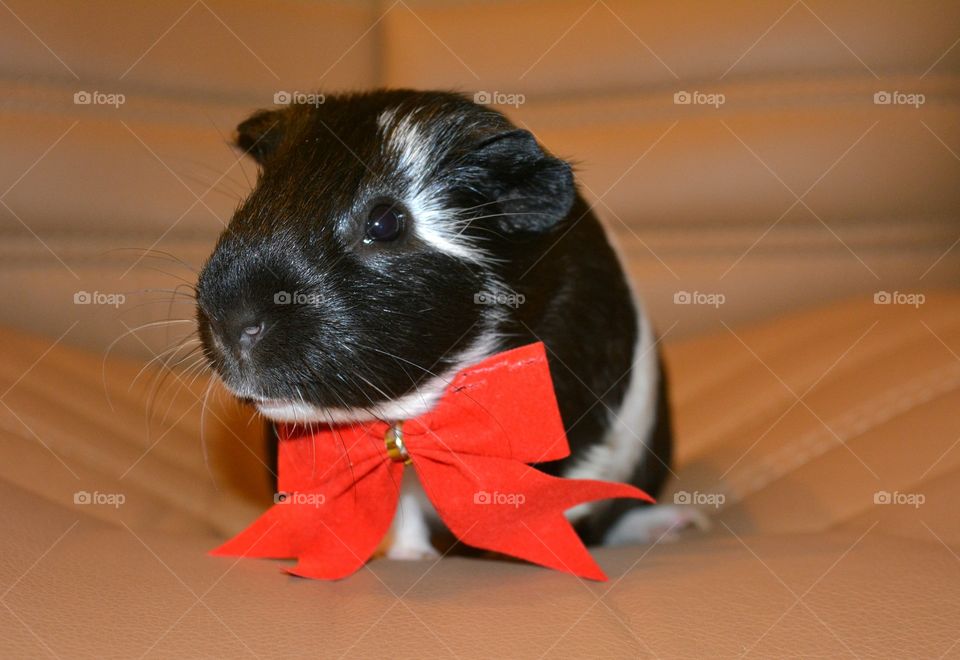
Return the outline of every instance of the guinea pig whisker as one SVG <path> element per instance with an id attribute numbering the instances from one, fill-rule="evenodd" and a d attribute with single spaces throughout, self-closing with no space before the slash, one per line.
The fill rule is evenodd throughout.
<path id="1" fill-rule="evenodd" d="M 205 467 L 214 484 L 216 480 L 210 467 L 208 446 L 206 436 L 206 417 L 209 404 L 209 397 L 212 389 L 217 380 L 215 374 L 208 382 L 201 400 L 200 433 L 201 448 Z"/>
<path id="2" fill-rule="evenodd" d="M 501 200 L 493 200 L 478 204 L 473 206 L 460 209 L 456 209 L 455 213 L 458 215 L 467 215 L 472 211 L 491 206 L 501 204 Z M 511 198 L 515 201 L 528 201 L 537 200 L 538 198 L 531 196 L 525 196 L 523 197 Z"/>
<path id="3" fill-rule="evenodd" d="M 201 356 L 195 358 L 193 362 L 184 370 L 182 377 L 184 381 L 182 386 L 189 391 L 192 389 L 199 379 L 207 373 L 204 363 L 205 359 Z"/>
<path id="4" fill-rule="evenodd" d="M 215 177 L 224 184 L 231 184 L 230 188 L 224 187 L 223 192 L 230 195 L 234 201 L 238 201 L 247 195 L 252 187 L 248 178 L 246 189 L 243 182 L 236 179 L 227 171 L 226 173 L 210 164 L 194 159 L 183 157 L 172 157 L 167 160 L 174 163 L 178 166 L 177 175 L 186 176 L 179 166 L 184 165 L 198 168 Z M 229 146 L 229 142 L 223 135 L 219 128 L 214 125 L 214 127 L 223 139 L 231 158 L 235 158 L 235 154 Z M 214 191 L 212 187 L 215 181 L 203 181 L 198 178 L 192 179 Z M 195 172 L 194 177 L 200 177 Z"/>
<path id="5" fill-rule="evenodd" d="M 165 356 L 159 363 L 158 375 L 172 371 L 172 369 L 180 364 L 192 353 L 202 348 L 201 342 L 195 331 L 179 339 L 173 346 L 162 351 L 150 361 L 152 362 L 159 356 Z M 180 356 L 179 351 L 190 348 L 186 355 Z"/>
<path id="6" fill-rule="evenodd" d="M 479 220 L 501 217 L 516 217 L 530 215 L 538 215 L 538 212 L 505 212 L 503 213 L 499 213 L 476 216 L 472 216 L 462 219 L 462 221 L 467 223 Z"/>
<path id="7" fill-rule="evenodd" d="M 354 471 L 352 462 L 349 456 L 349 451 L 336 423 L 335 422 L 332 415 L 329 410 L 323 409 L 323 412 L 329 420 L 328 426 L 341 447 L 350 472 L 351 480 L 351 487 L 354 493 L 354 497 L 356 497 L 356 477 Z M 304 398 L 301 390 L 297 386 L 297 392 L 300 398 L 301 402 L 305 404 Z M 316 438 L 315 434 L 311 433 L 311 437 L 314 444 L 313 448 L 315 454 L 315 446 Z M 342 405 L 344 403 L 342 398 L 334 392 L 335 396 L 340 400 Z M 315 460 L 313 463 L 315 472 Z"/>
<path id="8" fill-rule="evenodd" d="M 156 321 L 147 322 L 128 329 L 121 337 L 137 332 L 140 330 L 155 327 L 161 327 L 169 325 L 174 325 L 186 323 L 189 324 L 194 324 L 195 320 L 191 318 L 185 318 L 183 319 L 177 318 L 175 319 L 164 319 Z"/>
<path id="9" fill-rule="evenodd" d="M 183 284 L 175 286 L 173 295 L 171 295 L 169 303 L 167 307 L 167 317 L 169 320 L 173 315 L 173 305 L 177 298 L 177 294 L 182 286 L 186 286 Z M 191 285 L 186 285 L 188 289 L 192 292 L 193 301 L 196 302 L 196 289 Z M 169 341 L 169 327 L 166 334 Z M 192 296 L 187 296 L 188 300 Z"/>
<path id="10" fill-rule="evenodd" d="M 389 400 L 390 398 L 388 394 L 380 387 L 376 385 L 371 381 L 360 373 L 358 372 L 354 372 L 354 376 L 358 378 L 381 394 L 385 399 Z M 360 389 L 369 402 L 375 413 L 377 409 L 382 409 L 364 389 Z"/>
<path id="11" fill-rule="evenodd" d="M 124 306 L 124 312 L 128 312 L 142 308 L 150 305 L 165 304 L 169 306 L 176 305 L 187 305 L 194 306 L 197 304 L 191 300 L 160 299 L 156 300 L 149 300 L 138 303 L 136 305 Z"/>
<path id="12" fill-rule="evenodd" d="M 190 357 L 196 351 L 201 348 L 197 345 L 185 355 L 181 357 L 176 351 L 166 360 L 162 364 L 161 370 L 158 374 L 158 378 L 154 378 L 156 383 L 150 395 L 149 401 L 150 405 L 150 409 L 148 413 L 148 419 L 155 419 L 155 407 L 162 399 L 164 392 L 170 392 L 169 387 L 179 384 L 183 384 L 182 378 L 175 373 L 174 368 Z M 161 425 L 165 424 L 168 417 L 169 412 L 176 397 L 176 390 L 174 390 L 163 416 L 160 421 Z M 173 381 L 167 381 L 172 374 L 176 380 Z M 164 384 L 168 384 L 168 390 L 163 390 Z M 171 365 L 175 359 L 176 363 Z"/>
<path id="13" fill-rule="evenodd" d="M 190 333 L 154 355 L 141 369 L 131 383 L 132 386 L 142 373 L 155 362 L 159 361 L 159 366 L 163 368 L 171 361 L 174 353 L 184 347 L 191 344 L 199 344 L 200 340 L 194 333 Z"/>
<path id="14" fill-rule="evenodd" d="M 450 385 L 452 381 L 437 374 L 432 371 L 403 358 L 377 348 L 372 349 L 394 359 L 403 361 L 421 370 L 435 378 L 444 381 L 446 385 Z M 467 395 L 471 400 L 480 407 L 490 416 L 493 421 L 499 425 L 499 421 L 485 407 L 468 395 Z"/>
<path id="15" fill-rule="evenodd" d="M 105 372 L 105 366 L 110 354 L 117 343 L 126 337 L 139 331 L 139 330 L 151 327 L 159 327 L 167 324 L 186 323 L 195 323 L 194 319 L 166 319 L 168 320 L 146 323 L 130 329 L 127 325 L 127 330 L 111 342 L 105 350 L 102 365 L 102 372 Z"/>
<path id="16" fill-rule="evenodd" d="M 143 289 L 125 293 L 128 295 L 140 295 L 156 293 L 168 294 L 164 297 L 156 299 L 149 299 L 145 298 L 140 302 L 134 305 L 125 305 L 122 313 L 127 313 L 151 305 L 161 304 L 166 304 L 168 308 L 167 315 L 168 320 L 172 318 L 173 313 L 172 309 L 174 305 L 189 305 L 192 307 L 196 307 L 196 300 L 192 294 L 185 293 L 176 289 Z M 178 288 L 183 288 L 185 285 L 179 283 Z"/>
<path id="17" fill-rule="evenodd" d="M 104 251 L 103 254 L 109 254 L 115 252 L 124 252 L 129 251 L 139 253 L 145 258 L 150 258 L 168 262 L 180 265 L 195 273 L 199 273 L 199 269 L 178 257 L 172 253 L 154 248 L 124 247 L 119 248 L 114 248 Z"/>
<path id="18" fill-rule="evenodd" d="M 311 441 L 312 459 L 311 457 L 312 475 L 315 479 L 316 465 L 316 435 L 310 432 Z M 306 409 L 306 403 L 301 389 L 298 385 L 295 389 L 302 405 Z M 309 429 L 313 428 L 309 424 L 306 418 L 306 413 L 303 414 L 304 419 L 300 423 L 304 424 Z M 345 453 L 345 458 L 346 456 L 346 450 Z"/>
<path id="19" fill-rule="evenodd" d="M 457 209 L 457 213 L 465 213 L 476 209 L 498 204 L 501 203 L 499 199 L 485 202 L 469 207 L 461 209 Z"/>
<path id="20" fill-rule="evenodd" d="M 422 404 L 426 402 L 419 387 L 416 379 L 407 370 L 406 366 L 399 362 L 397 364 L 403 372 L 406 377 L 410 380 L 412 386 L 413 386 L 421 400 Z"/>
<path id="21" fill-rule="evenodd" d="M 190 340 L 199 343 L 199 339 L 195 337 L 195 333 L 190 333 L 179 340 L 176 345 L 166 348 L 149 360 L 137 373 L 129 385 L 126 391 L 130 392 L 136 382 L 140 377 L 150 366 L 155 361 L 160 360 L 162 364 L 184 346 L 184 344 Z M 101 380 L 103 388 L 111 410 L 113 410 L 113 406 L 107 385 L 106 367 L 110 351 L 114 345 L 119 339 L 111 344 L 105 352 L 104 357 L 101 363 Z"/>
<path id="22" fill-rule="evenodd" d="M 397 364 L 410 381 L 411 385 L 422 403 L 426 404 L 426 400 L 417 381 L 407 370 L 402 363 L 397 362 Z M 389 401 L 391 397 L 384 391 L 365 378 L 359 373 L 355 374 L 361 378 L 372 387 L 376 389 Z M 374 412 L 382 411 L 382 407 L 376 404 L 367 396 L 374 408 Z M 382 351 L 380 351 L 395 359 L 397 357 Z M 402 411 L 405 415 L 409 417 L 406 411 Z M 381 419 L 381 421 L 391 421 L 389 420 Z M 414 365 L 421 369 L 418 365 Z"/>
<path id="23" fill-rule="evenodd" d="M 476 231 L 487 233 L 496 236 L 501 236 L 500 232 L 488 227 L 475 226 L 475 222 L 492 218 L 509 217 L 516 217 L 528 215 L 539 215 L 535 212 L 516 212 L 512 213 L 503 213 L 483 215 L 482 216 L 467 218 L 455 222 L 454 227 L 461 225 L 455 236 L 460 236 L 468 229 L 472 228 Z"/>
<path id="24" fill-rule="evenodd" d="M 171 382 L 169 387 L 174 388 L 172 392 L 166 409 L 162 418 L 165 422 L 176 399 L 177 393 L 182 389 L 189 391 L 189 386 L 186 382 L 188 371 L 196 367 L 197 363 L 202 363 L 205 358 L 202 354 L 198 358 L 195 354 L 201 347 L 196 347 L 190 351 L 172 367 L 169 368 L 177 380 Z M 178 376 L 173 370 L 182 363 L 194 357 L 194 362 Z"/>
<path id="25" fill-rule="evenodd" d="M 180 296 L 192 302 L 196 301 L 196 296 L 192 293 L 193 287 L 182 284 L 178 284 L 175 288 L 146 288 L 133 290 L 126 292 L 130 295 L 140 295 L 157 293 L 170 295 L 175 297 Z M 186 293 L 179 289 L 187 288 L 192 292 Z M 165 298 L 160 300 L 167 300 Z"/>
<path id="26" fill-rule="evenodd" d="M 421 400 L 424 400 L 420 391 L 417 381 L 407 370 L 401 362 L 399 357 L 386 351 L 362 344 L 357 342 L 356 345 L 365 350 L 372 350 L 385 355 L 395 360 L 400 368 L 411 382 L 411 385 L 416 389 L 417 393 L 421 396 Z M 402 361 L 432 375 L 436 375 L 428 370 L 407 360 Z M 396 313 L 402 316 L 407 316 L 415 320 L 420 315 L 408 315 L 397 310 Z M 383 390 L 378 390 L 384 395 L 386 399 L 390 399 Z"/>
<path id="27" fill-rule="evenodd" d="M 182 172 L 178 172 L 178 176 L 191 181 L 197 183 L 206 188 L 208 192 L 216 192 L 234 202 L 240 202 L 246 193 L 242 194 L 224 187 L 222 189 L 220 184 L 193 174 Z"/>
<path id="28" fill-rule="evenodd" d="M 381 353 L 393 359 L 401 361 L 423 371 L 431 376 L 438 378 L 442 377 L 430 370 L 411 361 L 384 350 L 374 347 L 369 347 L 373 350 Z"/>
<path id="29" fill-rule="evenodd" d="M 132 389 L 134 385 L 143 373 L 155 362 L 160 361 L 161 368 L 166 367 L 166 360 L 173 354 L 185 347 L 192 344 L 200 344 L 199 338 L 188 335 L 175 345 L 167 348 L 154 356 L 146 363 L 142 366 L 133 379 L 128 387 L 128 392 Z"/>
<path id="30" fill-rule="evenodd" d="M 223 141 L 224 145 L 231 157 L 235 157 L 234 149 L 230 146 L 234 142 L 226 137 L 220 127 L 216 125 L 212 118 L 208 115 L 208 119 L 211 125 L 217 132 Z M 243 164 L 243 159 L 241 159 L 236 162 L 239 164 L 241 172 L 248 186 L 248 190 L 253 188 L 253 184 L 247 174 Z M 236 183 L 231 177 L 230 182 Z"/>
<path id="31" fill-rule="evenodd" d="M 139 265 L 139 267 L 145 270 L 156 272 L 162 274 L 175 280 L 179 280 L 182 284 L 193 288 L 193 284 L 188 280 L 180 276 L 157 267 L 146 264 Z"/>
<path id="32" fill-rule="evenodd" d="M 201 354 L 197 358 L 191 365 L 184 370 L 184 378 L 187 378 L 190 372 L 195 369 L 197 370 L 191 379 L 187 384 L 191 388 L 203 374 L 208 367 L 206 356 Z"/>

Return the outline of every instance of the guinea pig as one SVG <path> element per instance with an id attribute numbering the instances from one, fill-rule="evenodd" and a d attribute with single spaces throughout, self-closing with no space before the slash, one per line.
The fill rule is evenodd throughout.
<path id="1" fill-rule="evenodd" d="M 275 422 L 346 424 L 378 419 L 391 422 L 421 415 L 435 405 L 454 373 L 500 351 L 543 341 L 571 451 L 568 458 L 535 466 L 551 475 L 631 483 L 655 495 L 670 470 L 672 439 L 666 382 L 652 328 L 601 224 L 577 189 L 571 166 L 543 148 L 529 131 L 519 129 L 499 112 L 454 93 L 392 90 L 326 96 L 321 104 L 297 104 L 257 112 L 238 126 L 236 144 L 260 165 L 255 187 L 234 215 L 198 277 L 196 314 L 203 349 L 212 369 L 232 393 Z M 579 505 L 566 514 L 587 544 L 651 541 L 672 527 L 693 521 L 682 509 L 659 505 L 648 508 L 633 499 Z M 418 559 L 435 553 L 428 536 L 434 512 L 408 469 L 387 556 Z"/>

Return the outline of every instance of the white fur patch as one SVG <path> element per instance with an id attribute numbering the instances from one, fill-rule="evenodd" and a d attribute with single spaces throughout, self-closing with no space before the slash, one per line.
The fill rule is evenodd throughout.
<path id="1" fill-rule="evenodd" d="M 408 114 L 397 120 L 395 109 L 383 111 L 378 117 L 377 122 L 384 140 L 385 150 L 395 158 L 399 170 L 408 183 L 409 192 L 404 202 L 413 217 L 413 230 L 417 237 L 440 252 L 480 265 L 489 263 L 491 256 L 462 233 L 462 221 L 443 204 L 442 191 L 435 182 L 429 180 L 431 163 L 442 155 L 431 152 L 431 138 L 417 120 L 415 113 Z"/>
<path id="2" fill-rule="evenodd" d="M 652 543 L 677 540 L 683 531 L 694 528 L 704 532 L 712 526 L 707 515 L 694 506 L 668 505 L 656 505 L 656 506 L 636 508 L 626 513 L 609 529 L 604 538 L 604 545 L 611 546 Z"/>
<path id="3" fill-rule="evenodd" d="M 397 120 L 395 110 L 391 109 L 379 114 L 377 121 L 379 127 L 386 140 L 386 150 L 396 158 L 399 168 L 411 183 L 414 193 L 419 192 L 427 183 L 427 169 L 431 156 L 429 139 L 423 132 L 413 114 L 408 114 Z"/>
<path id="4" fill-rule="evenodd" d="M 392 522 L 386 556 L 391 559 L 406 560 L 418 560 L 440 556 L 430 541 L 430 530 L 427 521 L 428 516 L 436 517 L 436 513 L 421 486 L 414 470 L 405 470 L 401 485 L 401 492 L 397 511 Z"/>

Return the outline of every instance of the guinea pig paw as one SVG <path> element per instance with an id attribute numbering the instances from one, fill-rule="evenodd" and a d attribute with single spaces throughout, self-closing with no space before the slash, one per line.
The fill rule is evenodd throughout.
<path id="1" fill-rule="evenodd" d="M 395 544 L 390 546 L 385 554 L 387 558 L 393 560 L 400 560 L 411 561 L 431 559 L 439 557 L 439 552 L 430 545 L 424 545 L 418 544 L 414 545 L 404 544 Z"/>
<path id="2" fill-rule="evenodd" d="M 708 531 L 711 526 L 708 516 L 696 507 L 680 505 L 656 505 L 632 510 L 623 515 L 619 521 L 608 531 L 604 539 L 604 545 L 645 544 L 676 541 L 688 530 Z"/>

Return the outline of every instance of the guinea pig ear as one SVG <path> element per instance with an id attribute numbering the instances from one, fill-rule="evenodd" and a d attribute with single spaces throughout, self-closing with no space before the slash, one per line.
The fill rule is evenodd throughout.
<path id="1" fill-rule="evenodd" d="M 518 129 L 501 133 L 483 142 L 471 155 L 483 173 L 481 187 L 498 202 L 503 216 L 491 219 L 505 232 L 542 232 L 551 228 L 567 216 L 574 202 L 576 193 L 572 169 L 569 164 L 546 153 L 529 131 Z"/>
<path id="2" fill-rule="evenodd" d="M 284 116 L 282 110 L 260 110 L 237 126 L 236 145 L 254 158 L 258 164 L 263 165 L 277 149 L 283 137 L 283 120 Z"/>

